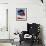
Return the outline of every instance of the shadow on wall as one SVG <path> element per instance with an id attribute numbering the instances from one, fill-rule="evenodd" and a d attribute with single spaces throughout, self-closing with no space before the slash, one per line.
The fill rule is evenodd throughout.
<path id="1" fill-rule="evenodd" d="M 42 41 L 42 45 L 44 46 L 44 42 L 43 31 L 43 27 L 44 26 L 40 25 L 40 38 Z"/>

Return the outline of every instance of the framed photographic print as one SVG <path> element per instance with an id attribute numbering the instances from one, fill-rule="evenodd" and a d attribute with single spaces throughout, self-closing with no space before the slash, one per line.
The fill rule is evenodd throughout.
<path id="1" fill-rule="evenodd" d="M 16 20 L 19 21 L 26 21 L 27 19 L 27 8 L 16 8 Z"/>

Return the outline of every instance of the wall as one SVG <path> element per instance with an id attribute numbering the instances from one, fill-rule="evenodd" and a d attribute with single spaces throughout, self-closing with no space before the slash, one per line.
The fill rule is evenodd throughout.
<path id="1" fill-rule="evenodd" d="M 0 0 L 0 3 L 8 3 L 8 0 Z"/>
<path id="2" fill-rule="evenodd" d="M 9 31 L 11 32 L 10 35 L 12 39 L 13 37 L 13 33 L 17 30 L 19 30 L 19 32 L 23 30 L 27 30 L 27 22 L 30 23 L 34 23 L 32 22 L 39 23 L 42 25 L 43 33 L 45 43 L 46 45 L 46 35 L 45 37 L 46 31 L 46 22 L 45 9 L 45 4 L 42 4 L 40 0 L 9 0 Z M 27 8 L 27 21 L 16 21 L 16 8 Z"/>

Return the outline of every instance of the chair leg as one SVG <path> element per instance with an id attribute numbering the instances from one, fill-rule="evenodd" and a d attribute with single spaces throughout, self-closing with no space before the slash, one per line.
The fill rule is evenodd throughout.
<path id="1" fill-rule="evenodd" d="M 21 46 L 21 42 L 20 40 L 20 44 Z"/>

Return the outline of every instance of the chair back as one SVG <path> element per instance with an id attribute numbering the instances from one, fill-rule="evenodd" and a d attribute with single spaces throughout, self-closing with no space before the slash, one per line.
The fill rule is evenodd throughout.
<path id="1" fill-rule="evenodd" d="M 40 33 L 40 24 L 33 23 L 31 24 L 27 23 L 27 27 L 28 33 L 32 35 L 32 34 L 37 35 L 38 33 L 39 31 Z"/>

